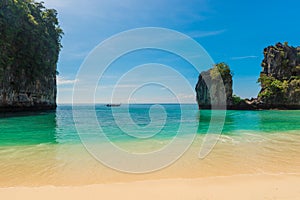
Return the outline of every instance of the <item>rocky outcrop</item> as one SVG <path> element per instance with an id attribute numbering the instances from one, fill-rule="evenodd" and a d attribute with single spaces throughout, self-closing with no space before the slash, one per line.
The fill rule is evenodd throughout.
<path id="1" fill-rule="evenodd" d="M 55 76 L 49 75 L 39 79 L 30 84 L 26 84 L 28 83 L 27 77 L 22 77 L 21 80 L 14 77 L 10 71 L 6 71 L 7 75 L 2 82 L 2 86 L 0 90 L 0 111 L 3 112 L 27 111 L 44 110 L 51 110 L 56 108 L 56 95 L 57 91 L 56 86 L 56 80 Z"/>
<path id="2" fill-rule="evenodd" d="M 212 103 L 216 107 L 223 107 L 227 105 L 232 105 L 232 75 L 230 70 L 228 66 L 224 63 L 220 63 L 215 65 L 212 69 L 203 72 L 199 75 L 199 79 L 195 89 L 197 93 L 196 99 L 198 103 L 199 108 L 206 108 L 208 109 L 212 107 Z"/>
<path id="3" fill-rule="evenodd" d="M 232 95 L 232 76 L 229 68 L 225 63 L 218 64 L 210 70 L 200 74 L 198 82 L 196 86 L 197 100 L 200 109 L 203 108 L 211 108 L 211 96 L 218 96 L 216 90 L 223 88 L 219 84 L 213 81 L 212 72 L 214 70 L 218 70 L 222 77 L 226 94 L 227 109 L 244 110 L 271 109 L 300 109 L 300 47 L 295 48 L 290 46 L 286 43 L 282 44 L 278 43 L 274 46 L 270 46 L 264 49 L 264 58 L 262 62 L 263 71 L 262 71 L 258 80 L 260 83 L 262 88 L 257 98 L 247 99 L 242 99 L 236 96 Z M 211 85 L 208 88 L 207 85 Z M 211 95 L 212 91 L 214 95 Z"/>
<path id="4" fill-rule="evenodd" d="M 278 43 L 274 46 L 270 46 L 264 49 L 264 58 L 261 65 L 262 65 L 263 69 L 262 73 L 275 78 L 279 80 L 288 80 L 292 78 L 298 77 L 299 79 L 300 73 L 300 47 L 295 48 L 295 47 L 290 46 L 286 43 L 282 44 Z"/>
<path id="5" fill-rule="evenodd" d="M 31 1 L 21 1 L 7 0 L 5 1 L 0 1 L 0 93 L 0 112 L 9 111 L 23 111 L 50 110 L 56 108 L 56 86 L 57 64 L 59 54 L 61 47 L 61 37 L 63 33 L 58 23 L 57 12 L 53 9 L 46 9 L 42 3 Z"/>
<path id="6" fill-rule="evenodd" d="M 266 106 L 273 108 L 300 108 L 300 47 L 295 48 L 290 46 L 286 43 L 282 44 L 278 43 L 274 46 L 270 46 L 264 49 L 264 59 L 262 62 L 263 71 L 261 73 L 259 80 L 262 88 L 258 96 L 258 99 L 266 104 Z"/>

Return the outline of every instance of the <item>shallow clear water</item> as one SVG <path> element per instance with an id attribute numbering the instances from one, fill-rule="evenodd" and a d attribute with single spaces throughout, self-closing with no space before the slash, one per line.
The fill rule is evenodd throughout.
<path id="1" fill-rule="evenodd" d="M 203 160 L 199 160 L 197 156 L 201 143 L 208 129 L 211 117 L 211 111 L 206 110 L 198 111 L 196 105 L 180 105 L 172 104 L 159 106 L 145 105 L 124 105 L 112 109 L 100 104 L 95 107 L 97 120 L 107 138 L 120 147 L 130 151 L 142 153 L 160 149 L 176 136 L 180 126 L 185 127 L 181 131 L 183 135 L 198 133 L 194 143 L 186 155 L 172 166 L 168 168 L 155 173 L 142 176 L 136 176 L 120 173 L 103 166 L 89 155 L 82 145 L 74 124 L 71 105 L 59 106 L 55 112 L 43 112 L 36 114 L 28 113 L 0 116 L 0 186 L 25 185 L 43 185 L 47 184 L 62 185 L 75 185 L 145 179 L 158 178 L 199 177 L 206 176 L 229 175 L 245 173 L 300 173 L 300 111 L 227 111 L 225 122 L 220 139 L 212 153 Z M 92 119 L 88 113 L 93 110 L 94 106 L 79 106 L 75 108 L 82 118 L 81 122 L 88 139 L 93 141 L 97 133 L 97 127 L 91 123 Z M 128 108 L 130 117 L 126 115 Z M 119 119 L 116 123 L 114 116 Z M 217 170 L 221 168 L 227 170 Z"/>
<path id="2" fill-rule="evenodd" d="M 0 117 L 0 145 L 19 145 L 42 144 L 52 143 L 53 144 L 76 143 L 80 142 L 74 123 L 72 115 L 72 106 L 59 106 L 55 112 L 42 112 L 37 114 L 26 116 L 26 113 L 8 116 L 8 115 Z M 227 111 L 225 122 L 222 132 L 225 135 L 238 135 L 247 133 L 258 134 L 265 134 L 272 133 L 293 131 L 300 134 L 300 111 L 282 111 L 273 110 L 269 111 Z M 163 105 L 167 113 L 167 118 L 163 130 L 156 135 L 157 139 L 167 137 L 174 137 L 178 128 L 181 123 L 191 128 L 184 131 L 188 134 L 197 127 L 197 134 L 206 134 L 211 118 L 211 111 L 206 110 L 198 111 L 196 105 L 182 105 L 170 104 L 168 105 Z M 108 108 L 103 105 L 99 105 L 95 107 L 99 123 L 103 130 L 111 140 L 115 141 L 122 140 L 129 140 L 135 138 L 129 136 L 120 129 L 116 123 L 112 114 L 112 108 Z M 149 109 L 152 105 L 147 104 L 143 105 L 130 105 L 129 109 L 133 122 L 142 127 L 148 125 L 151 120 L 149 114 Z M 95 109 L 92 106 L 78 106 L 77 109 L 83 114 L 88 110 Z M 118 114 L 126 113 L 127 106 L 114 108 L 113 111 Z M 121 122 L 130 126 L 130 121 L 126 116 L 122 118 L 122 115 L 118 115 Z M 89 119 L 87 119 L 86 129 L 93 132 L 93 127 L 89 127 L 88 123 Z M 189 114 L 182 115 L 181 109 Z"/>

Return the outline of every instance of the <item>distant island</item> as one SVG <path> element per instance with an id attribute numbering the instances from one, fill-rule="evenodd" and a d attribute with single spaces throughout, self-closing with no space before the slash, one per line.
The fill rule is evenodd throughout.
<path id="1" fill-rule="evenodd" d="M 294 48 L 296 47 L 289 46 L 287 42 L 283 43 L 278 43 L 274 46 L 270 46 L 264 49 L 264 58 L 261 65 L 262 65 L 263 69 L 258 80 L 261 86 L 261 90 L 256 98 L 248 99 L 243 99 L 233 94 L 232 85 L 233 82 L 232 77 L 232 73 L 229 66 L 225 63 L 219 63 L 213 66 L 213 68 L 200 74 L 198 82 L 195 89 L 197 94 L 196 97 L 199 109 L 211 109 L 213 100 L 215 107 L 225 107 L 231 110 L 248 110 L 271 109 L 300 109 L 300 47 Z M 221 98 L 221 90 L 225 91 L 226 95 L 226 100 Z M 220 105 L 225 103 L 227 105 Z"/>
<path id="2" fill-rule="evenodd" d="M 0 85 L 0 111 L 50 110 L 56 108 L 56 94 L 57 89 L 56 85 L 57 65 L 58 58 L 61 47 L 61 37 L 63 33 L 58 22 L 56 10 L 44 8 L 43 3 L 31 1 L 24 1 L 6 0 L 0 2 Z"/>

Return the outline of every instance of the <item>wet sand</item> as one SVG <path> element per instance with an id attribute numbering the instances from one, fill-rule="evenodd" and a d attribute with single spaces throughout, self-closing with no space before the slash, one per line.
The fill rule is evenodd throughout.
<path id="1" fill-rule="evenodd" d="M 142 174 L 131 174 L 119 172 L 103 165 L 89 155 L 83 146 L 79 144 L 73 145 L 44 145 L 20 147 L 0 147 L 0 193 L 1 199 L 81 199 L 170 199 L 193 199 L 197 200 L 212 199 L 244 199 L 259 199 L 300 199 L 300 186 L 300 135 L 296 133 L 277 134 L 233 136 L 222 136 L 212 152 L 203 159 L 199 159 L 199 150 L 203 137 L 199 136 L 188 151 L 174 164 L 166 168 L 152 173 Z M 141 150 L 150 151 L 157 147 L 141 143 L 133 145 L 129 143 L 121 143 L 120 146 L 131 151 Z"/>
<path id="2" fill-rule="evenodd" d="M 296 174 L 300 173 L 300 135 L 286 133 L 281 135 L 277 134 L 271 135 L 222 136 L 218 143 L 210 154 L 202 160 L 198 156 L 201 145 L 202 137 L 199 136 L 191 147 L 178 161 L 166 168 L 151 173 L 141 174 L 136 174 L 122 173 L 105 166 L 91 156 L 81 144 L 71 145 L 44 145 L 20 147 L 0 147 L 0 187 L 37 187 L 50 185 L 57 186 L 82 186 L 98 184 L 107 184 L 170 179 L 192 179 L 225 176 L 272 174 Z M 135 143 L 135 145 L 122 143 L 122 147 L 131 150 L 134 148 L 145 150 L 153 148 L 149 143 Z"/>

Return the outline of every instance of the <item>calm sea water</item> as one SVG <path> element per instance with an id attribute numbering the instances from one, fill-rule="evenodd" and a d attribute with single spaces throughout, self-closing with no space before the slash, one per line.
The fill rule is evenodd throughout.
<path id="1" fill-rule="evenodd" d="M 190 154 L 178 164 L 163 172 L 158 172 L 157 177 L 162 178 L 195 177 L 265 172 L 276 173 L 300 173 L 300 111 L 227 111 L 225 122 L 220 139 L 215 149 L 209 157 L 201 162 L 197 160 L 198 145 L 196 141 L 200 143 L 207 132 L 211 117 L 211 111 L 206 110 L 198 111 L 196 105 L 186 105 L 166 104 L 159 107 L 148 104 L 137 105 L 124 105 L 114 108 L 109 108 L 104 105 L 90 106 L 79 106 L 75 108 L 82 118 L 81 125 L 92 142 L 94 140 L 96 127 L 88 122 L 95 120 L 88 113 L 95 108 L 98 123 L 109 139 L 125 148 L 133 148 L 141 152 L 163 147 L 164 142 L 175 137 L 180 126 L 184 126 L 183 134 L 197 134 L 195 145 Z M 92 158 L 85 150 L 82 145 L 73 120 L 72 109 L 71 105 L 60 105 L 55 112 L 28 113 L 0 116 L 0 186 L 29 185 L 43 185 L 47 184 L 62 185 L 68 185 L 73 184 L 77 185 L 127 180 L 129 175 L 119 174 L 102 166 Z M 133 178 L 135 180 L 144 179 L 148 176 L 155 177 L 155 175 L 146 175 Z M 216 170 L 220 168 L 212 166 L 222 166 L 227 170 Z M 154 135 L 150 130 L 156 130 Z M 114 116 L 119 119 L 116 123 Z M 126 115 L 129 109 L 130 116 Z M 137 142 L 136 135 L 140 137 Z"/>
<path id="2" fill-rule="evenodd" d="M 42 112 L 37 114 L 27 113 L 23 113 L 16 115 L 5 115 L 0 118 L 0 146 L 14 145 L 53 144 L 80 143 L 80 139 L 76 130 L 73 119 L 71 106 L 59 106 L 55 112 Z M 274 110 L 270 111 L 227 111 L 225 122 L 222 132 L 225 135 L 240 135 L 249 133 L 254 134 L 267 134 L 293 131 L 295 134 L 300 133 L 300 111 L 279 111 Z M 211 112 L 207 110 L 198 111 L 196 105 L 187 105 L 165 104 L 163 106 L 167 114 L 163 130 L 156 135 L 157 139 L 167 137 L 174 137 L 181 123 L 192 129 L 184 131 L 188 134 L 197 127 L 197 134 L 206 134 L 211 118 Z M 112 108 L 109 108 L 103 105 L 97 105 L 95 109 L 99 123 L 109 138 L 114 141 L 121 140 L 129 140 L 134 138 L 129 136 L 120 129 L 115 121 L 112 113 Z M 149 114 L 149 109 L 154 105 L 148 104 L 142 105 L 129 105 L 129 111 L 133 122 L 142 127 L 148 125 L 151 121 Z M 86 111 L 94 109 L 92 106 L 79 106 L 75 109 L 80 111 L 84 117 Z M 121 114 L 127 112 L 127 106 L 113 108 L 114 113 Z M 127 124 L 131 123 L 127 116 L 122 118 L 117 114 L 121 123 Z M 86 129 L 92 131 L 93 127 L 89 127 L 89 119 L 87 119 Z M 185 115 L 182 115 L 182 110 L 185 110 Z M 161 114 L 157 112 L 157 117 Z M 161 110 L 156 111 L 161 113 Z"/>

